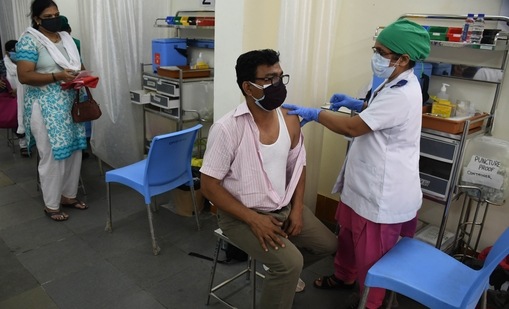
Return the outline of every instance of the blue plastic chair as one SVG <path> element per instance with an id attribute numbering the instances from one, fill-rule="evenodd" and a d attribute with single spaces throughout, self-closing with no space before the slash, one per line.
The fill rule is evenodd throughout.
<path id="1" fill-rule="evenodd" d="M 369 287 L 375 287 L 387 289 L 406 296 L 428 307 L 444 309 L 453 308 L 475 308 L 482 294 L 482 308 L 486 308 L 486 298 L 489 285 L 489 277 L 498 264 L 509 254 L 509 229 L 508 227 L 498 239 L 490 251 L 481 270 L 474 270 L 452 257 L 430 245 L 415 239 L 403 238 L 387 253 L 369 269 L 365 282 L 365 288 L 358 308 L 364 308 L 369 291 Z"/>
<path id="2" fill-rule="evenodd" d="M 200 225 L 196 203 L 194 189 L 194 182 L 191 167 L 191 163 L 193 146 L 198 130 L 203 126 L 199 124 L 191 128 L 153 137 L 147 158 L 134 164 L 106 172 L 105 179 L 107 186 L 108 214 L 108 219 L 106 225 L 106 231 L 112 232 L 110 183 L 115 182 L 123 184 L 135 190 L 144 196 L 145 202 L 147 209 L 154 256 L 158 254 L 160 249 L 156 241 L 152 220 L 151 200 L 152 196 L 158 195 L 176 188 L 185 184 L 190 187 L 195 216 L 198 227 L 200 230 Z"/>

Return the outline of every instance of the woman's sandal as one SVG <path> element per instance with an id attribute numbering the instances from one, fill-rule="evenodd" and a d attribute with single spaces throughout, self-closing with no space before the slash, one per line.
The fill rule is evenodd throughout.
<path id="1" fill-rule="evenodd" d="M 349 284 L 345 284 L 342 280 L 338 279 L 333 274 L 329 276 L 324 276 L 317 279 L 313 282 L 314 287 L 318 288 L 319 289 L 353 289 L 355 285 L 355 283 Z"/>
<path id="2" fill-rule="evenodd" d="M 60 204 L 62 207 L 73 208 L 77 209 L 82 210 L 88 209 L 88 205 L 76 198 L 72 199 L 70 199 L 71 201 L 74 200 L 74 201 L 70 203 L 62 203 Z"/>
<path id="3" fill-rule="evenodd" d="M 45 208 L 44 211 L 45 215 L 47 216 L 51 219 L 55 221 L 64 221 L 68 220 L 69 216 L 63 212 L 59 210 L 57 211 L 49 211 L 49 210 Z"/>

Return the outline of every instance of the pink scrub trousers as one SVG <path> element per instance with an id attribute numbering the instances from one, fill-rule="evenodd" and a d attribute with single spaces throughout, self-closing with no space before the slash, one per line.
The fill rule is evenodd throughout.
<path id="1" fill-rule="evenodd" d="M 347 205 L 340 201 L 336 213 L 336 219 L 340 226 L 337 250 L 334 261 L 335 270 L 334 275 L 339 279 L 345 282 L 351 282 L 357 279 L 359 286 L 361 296 L 364 288 L 364 282 L 369 268 L 396 244 L 400 236 L 413 237 L 416 227 L 417 217 L 407 222 L 394 224 L 385 224 L 372 222 L 362 217 L 356 213 Z M 381 307 L 385 296 L 385 289 L 377 288 L 371 288 L 368 297 L 366 306 L 370 309 Z"/>

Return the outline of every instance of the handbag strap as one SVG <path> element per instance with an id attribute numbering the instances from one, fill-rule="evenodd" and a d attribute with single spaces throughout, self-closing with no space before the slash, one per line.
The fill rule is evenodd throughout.
<path id="1" fill-rule="evenodd" d="M 80 90 L 83 88 L 85 88 L 87 95 L 88 99 L 93 99 L 91 92 L 89 88 L 90 87 L 84 86 L 81 88 L 76 89 L 76 93 L 75 104 L 79 103 L 80 94 Z"/>
<path id="2" fill-rule="evenodd" d="M 84 86 L 87 94 L 87 96 L 89 99 L 93 99 L 91 92 L 88 86 Z"/>

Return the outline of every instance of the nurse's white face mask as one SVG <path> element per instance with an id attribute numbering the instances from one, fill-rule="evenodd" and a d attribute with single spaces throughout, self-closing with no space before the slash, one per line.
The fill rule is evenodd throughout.
<path id="1" fill-rule="evenodd" d="M 374 53 L 371 60 L 371 64 L 372 70 L 375 76 L 386 79 L 390 77 L 394 71 L 398 62 L 397 62 L 392 66 L 390 66 L 390 64 L 391 60 L 381 56 L 379 53 Z"/>

